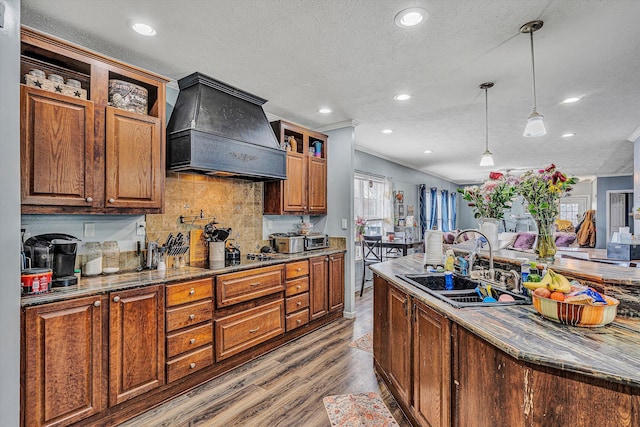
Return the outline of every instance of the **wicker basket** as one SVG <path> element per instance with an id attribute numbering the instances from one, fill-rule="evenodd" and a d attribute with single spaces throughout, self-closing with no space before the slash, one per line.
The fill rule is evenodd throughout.
<path id="1" fill-rule="evenodd" d="M 108 98 L 109 104 L 113 107 L 146 115 L 148 111 L 148 91 L 144 87 L 120 80 L 112 79 L 109 82 Z"/>
<path id="2" fill-rule="evenodd" d="M 599 327 L 611 323 L 615 319 L 619 302 L 617 299 L 607 296 L 604 297 L 608 303 L 607 305 L 595 305 L 581 304 L 562 302 L 546 298 L 533 294 L 533 307 L 544 317 L 555 322 L 573 326 L 588 327 Z"/>

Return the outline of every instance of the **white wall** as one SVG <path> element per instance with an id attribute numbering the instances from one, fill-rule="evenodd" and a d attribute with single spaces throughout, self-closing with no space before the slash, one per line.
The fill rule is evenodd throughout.
<path id="1" fill-rule="evenodd" d="M 2 348 L 0 352 L 0 426 L 19 426 L 19 416 L 20 367 L 19 362 L 20 338 L 20 273 L 19 262 L 20 240 L 19 169 L 20 165 L 19 142 L 19 90 L 20 0 L 0 0 L 0 4 L 5 6 L 4 24 L 0 31 L 0 120 L 2 155 L 0 159 L 0 179 L 2 183 L 0 187 L 0 240 L 0 299 L 0 341 Z"/>
<path id="2" fill-rule="evenodd" d="M 327 197 L 328 212 L 324 220 L 326 221 L 325 230 L 328 235 L 338 237 L 345 237 L 347 241 L 347 252 L 345 256 L 345 302 L 344 315 L 348 318 L 355 317 L 355 249 L 353 217 L 353 183 L 355 134 L 353 125 L 339 129 L 324 131 L 329 137 L 328 144 Z M 343 218 L 347 220 L 347 229 L 343 230 L 341 226 Z"/>

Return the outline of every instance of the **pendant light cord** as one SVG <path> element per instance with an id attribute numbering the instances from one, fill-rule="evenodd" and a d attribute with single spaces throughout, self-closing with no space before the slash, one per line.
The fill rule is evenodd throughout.
<path id="1" fill-rule="evenodd" d="M 536 88 L 535 77 L 535 65 L 534 52 L 533 33 L 534 31 L 532 27 L 529 32 L 530 34 L 531 57 L 532 71 L 532 84 L 534 107 L 532 111 L 537 112 Z"/>
<path id="2" fill-rule="evenodd" d="M 484 90 L 485 92 L 485 117 L 486 141 L 486 151 L 489 151 L 488 144 L 488 95 L 486 86 Z"/>

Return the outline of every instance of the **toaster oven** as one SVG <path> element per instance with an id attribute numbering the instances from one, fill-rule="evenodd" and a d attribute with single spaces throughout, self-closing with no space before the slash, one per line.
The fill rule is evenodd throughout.
<path id="1" fill-rule="evenodd" d="M 308 251 L 308 250 L 312 250 L 325 248 L 329 248 L 329 240 L 327 234 L 321 234 L 319 235 L 306 235 L 304 239 L 304 249 Z"/>

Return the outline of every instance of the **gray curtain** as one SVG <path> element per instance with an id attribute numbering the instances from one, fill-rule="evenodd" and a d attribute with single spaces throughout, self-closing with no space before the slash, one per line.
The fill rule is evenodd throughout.
<path id="1" fill-rule="evenodd" d="M 457 208 L 456 203 L 457 193 L 453 191 L 450 195 L 451 211 L 451 228 L 456 230 L 457 226 Z"/>
<path id="2" fill-rule="evenodd" d="M 429 228 L 432 229 L 437 228 L 437 188 L 433 187 L 430 190 L 430 219 Z"/>
<path id="3" fill-rule="evenodd" d="M 442 227 L 442 231 L 446 232 L 450 231 L 448 206 L 449 204 L 449 194 L 448 190 L 441 190 L 441 201 Z"/>

